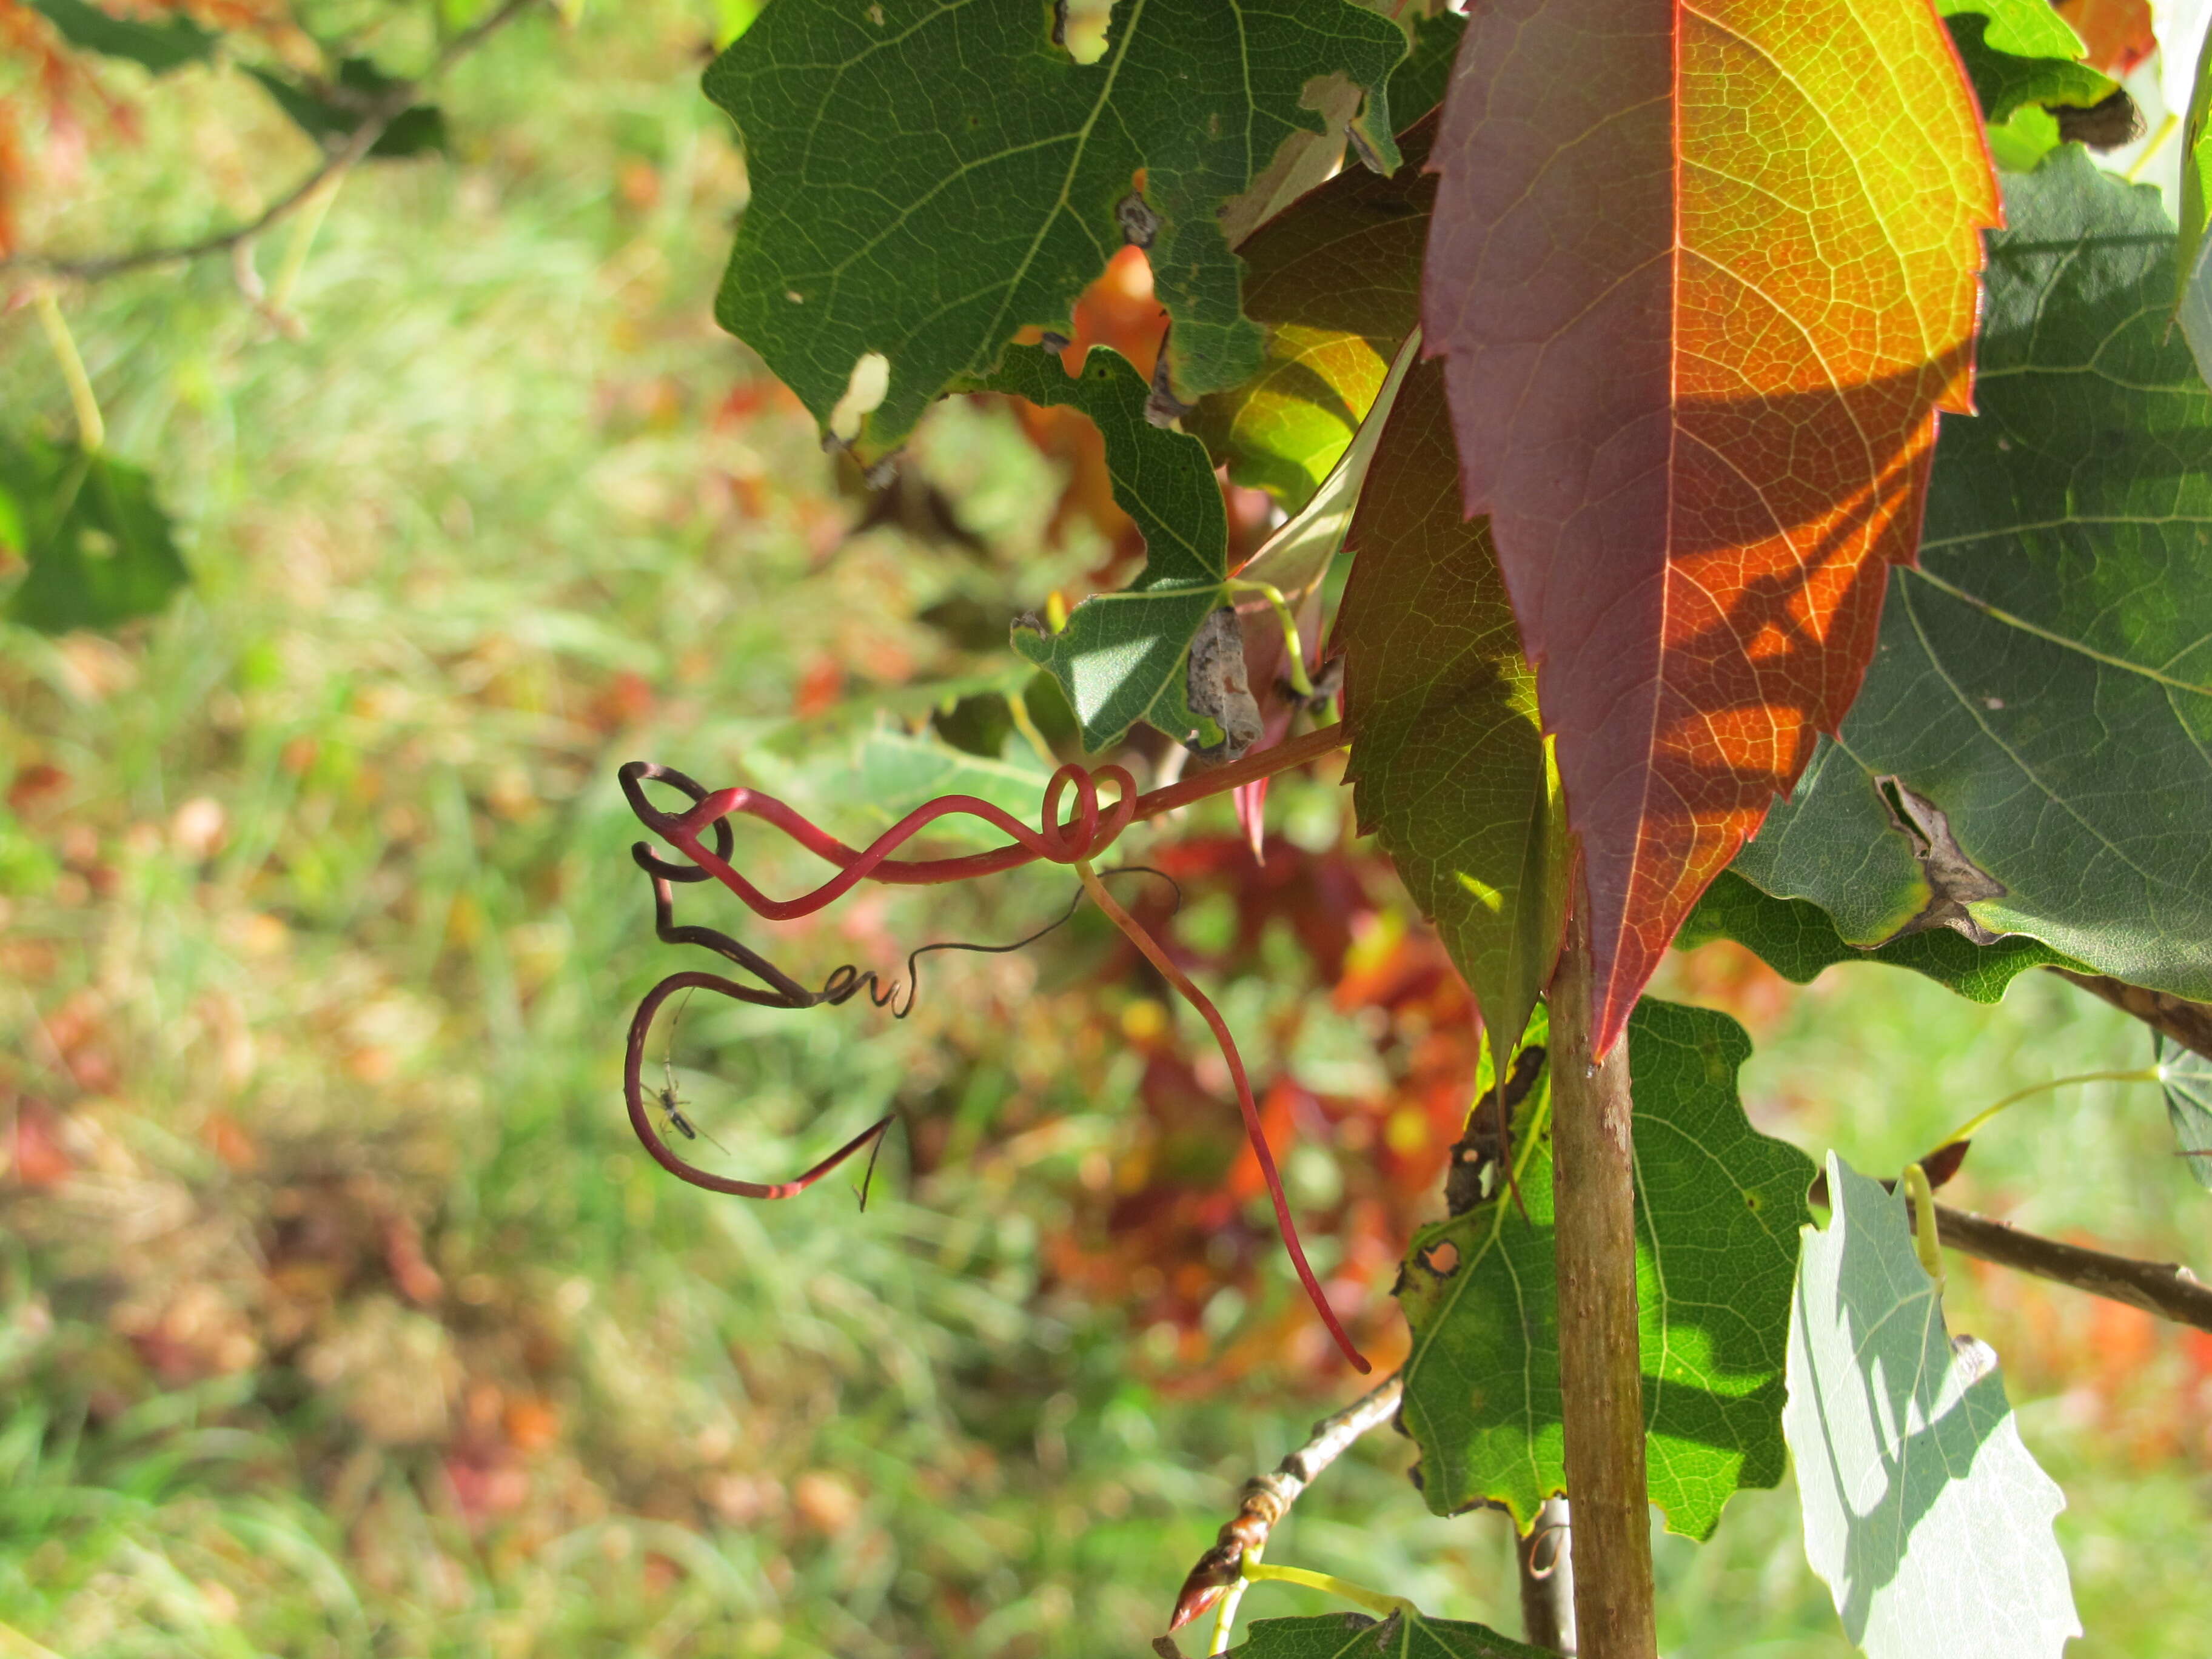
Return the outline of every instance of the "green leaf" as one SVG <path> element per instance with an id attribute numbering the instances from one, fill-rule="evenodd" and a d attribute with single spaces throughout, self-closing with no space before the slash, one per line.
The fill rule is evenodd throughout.
<path id="1" fill-rule="evenodd" d="M 1723 1014 L 1644 999 L 1629 1022 L 1638 1209 L 1638 1279 L 1650 1492 L 1673 1531 L 1708 1537 L 1734 1490 L 1776 1485 L 1784 1467 L 1780 1419 L 1790 1289 L 1814 1166 L 1801 1152 L 1752 1129 L 1735 1092 L 1735 1073 L 1751 1048 L 1740 1026 Z M 1422 1489 L 1432 1511 L 1449 1515 L 1485 1498 L 1504 1504 L 1525 1530 L 1544 1498 L 1564 1486 L 1549 1144 L 1544 1136 L 1530 1147 L 1518 1181 L 1528 1221 L 1506 1191 L 1414 1236 L 1397 1292 L 1413 1333 L 1401 1419 L 1422 1450 Z M 1516 1123 L 1516 1146 L 1548 1120 L 1548 1076 L 1525 1097 Z"/>
<path id="2" fill-rule="evenodd" d="M 34 9 L 45 16 L 72 46 L 137 63 L 156 76 L 208 58 L 217 37 L 182 15 L 173 14 L 159 24 L 115 15 L 83 0 L 31 0 Z"/>
<path id="3" fill-rule="evenodd" d="M 1158 295 L 1172 316 L 1172 390 L 1183 403 L 1243 380 L 1260 366 L 1262 337 L 1239 307 L 1239 263 L 1222 236 L 1216 210 L 1249 187 L 1289 137 L 1326 130 L 1326 118 L 1301 103 L 1309 80 L 1340 71 L 1367 94 L 1355 128 L 1382 167 L 1396 165 L 1383 87 L 1407 46 L 1398 24 L 1340 0 L 1121 0 L 1103 58 L 1078 65 L 1050 43 L 1048 6 L 935 0 L 778 0 L 707 72 L 706 92 L 739 126 L 753 190 L 717 301 L 717 318 L 752 348 L 826 424 L 865 354 L 889 359 L 889 390 L 860 422 L 852 447 L 867 462 L 899 446 L 931 400 L 957 378 L 987 376 L 1021 325 L 1066 329 L 1072 303 L 1126 239 L 1146 243 Z M 1141 203 L 1130 199 L 1139 168 L 1147 180 Z"/>
<path id="4" fill-rule="evenodd" d="M 2024 105 L 2092 106 L 2117 90 L 2117 83 L 2080 62 L 2085 51 L 2080 40 L 2045 0 L 1938 0 L 1937 5 L 1967 70 L 1988 124 L 2004 124 Z"/>
<path id="5" fill-rule="evenodd" d="M 2199 1185 L 2212 1190 L 2212 1060 L 2154 1032 L 2154 1054 L 2161 1073 L 2161 1081 L 2169 1117 L 2185 1163 Z"/>
<path id="6" fill-rule="evenodd" d="M 1414 40 L 1411 52 L 1395 74 L 1390 82 L 1391 107 L 1402 132 L 1442 105 L 1468 20 L 1459 12 L 1440 11 L 1435 15 L 1413 20 Z"/>
<path id="7" fill-rule="evenodd" d="M 1182 421 L 1240 484 L 1267 489 L 1293 511 L 1304 504 L 1344 452 L 1381 388 L 1394 353 L 1418 321 L 1420 270 L 1437 179 L 1423 171 L 1437 125 L 1430 118 L 1403 134 L 1404 164 L 1388 179 L 1349 168 L 1260 228 L 1238 250 L 1249 266 L 1244 292 L 1247 313 L 1267 325 L 1266 356 L 1255 375 L 1205 399 Z"/>
<path id="8" fill-rule="evenodd" d="M 2175 316 L 2203 375 L 2212 381 L 2212 245 L 2205 238 L 2209 202 L 2212 202 L 2212 143 L 2208 143 L 2208 125 L 2212 125 L 2212 33 L 2209 33 L 2198 60 L 2184 131 L 2184 147 L 2180 176 L 2180 222 L 2176 253 Z"/>
<path id="9" fill-rule="evenodd" d="M 1878 650 L 1857 702 L 1734 867 L 1767 892 L 1820 904 L 1847 943 L 1869 946 L 1941 921 L 1980 935 L 2024 933 L 2115 977 L 2196 1000 L 2212 998 L 2212 885 L 2203 854 L 2212 811 L 2212 397 L 2179 341 L 2166 339 L 2172 239 L 2155 190 L 2122 184 L 2071 145 L 2007 186 L 2008 229 L 1991 234 L 1976 417 L 1943 422 L 1918 568 L 1893 570 Z"/>
<path id="10" fill-rule="evenodd" d="M 1718 939 L 1732 939 L 1749 948 L 1770 966 L 1795 983 L 1808 984 L 1828 966 L 1844 962 L 1870 962 L 1912 969 L 1980 1004 L 1999 1002 L 2014 978 L 2033 968 L 2051 964 L 2081 970 L 2081 964 L 2035 939 L 2009 935 L 1982 947 L 1951 928 L 1937 928 L 1911 933 L 1872 949 L 1851 945 L 1842 938 L 1827 913 L 1810 902 L 1771 896 L 1732 871 L 1727 871 L 1710 887 L 1676 937 L 1676 948 L 1687 950 Z"/>
<path id="11" fill-rule="evenodd" d="M 28 563 L 29 569 L 6 602 L 9 618 L 42 632 L 56 635 L 76 629 L 106 629 L 160 611 L 189 577 L 146 472 L 72 445 L 57 447 L 34 439 L 0 440 L 0 534 Z"/>
<path id="12" fill-rule="evenodd" d="M 1856 1173 L 1832 1152 L 1826 1174 L 1835 1218 L 1825 1232 L 1808 1229 L 1790 1324 L 1785 1431 L 1796 1462 L 1809 1562 L 1828 1584 L 1849 1638 L 1874 1659 L 2057 1659 L 2069 1637 L 2081 1633 L 2051 1522 L 2064 1497 L 2023 1447 L 1992 1352 L 1983 1343 L 1947 1334 L 1938 1291 L 1917 1260 L 1905 1198 Z"/>
<path id="13" fill-rule="evenodd" d="M 1354 738 L 1347 773 L 1362 832 L 1376 834 L 1424 915 L 1434 923 L 1493 1033 L 1522 1030 L 1557 953 L 1565 906 L 1567 847 L 1557 776 L 1538 718 L 1534 674 L 1528 666 L 1484 520 L 1462 518 L 1442 361 L 1432 358 L 1414 367 L 1391 410 L 1347 540 L 1356 554 L 1332 640 L 1346 654 L 1346 711 Z"/>
<path id="14" fill-rule="evenodd" d="M 1085 750 L 1096 753 L 1118 741 L 1135 722 L 1146 719 L 1181 741 L 1197 724 L 1188 706 L 1183 682 L 1185 660 L 1192 641 L 1208 616 L 1225 602 L 1227 521 L 1220 492 L 1202 445 L 1188 436 L 1150 424 L 1144 411 L 1149 388 L 1133 367 L 1109 349 L 1093 348 L 1077 377 L 1066 375 L 1055 354 L 1034 347 L 1009 348 L 1002 368 L 978 388 L 1012 393 L 1042 406 L 1069 404 L 1088 415 L 1103 434 L 1114 498 L 1137 524 L 1146 546 L 1146 567 L 1126 591 L 1088 598 L 1076 606 L 1065 628 L 1052 635 L 1018 624 L 1012 641 L 1022 657 L 1054 674 L 1077 714 Z"/>
<path id="15" fill-rule="evenodd" d="M 335 149 L 344 143 L 386 98 L 404 83 L 363 58 L 349 58 L 341 64 L 337 82 L 313 86 L 254 66 L 247 69 L 295 125 L 323 147 Z M 407 107 L 390 121 L 367 154 L 374 159 L 401 159 L 446 149 L 447 137 L 443 114 L 435 106 L 417 104 Z"/>
<path id="16" fill-rule="evenodd" d="M 1555 1659 L 1549 1650 L 1512 1640 L 1479 1623 L 1437 1620 L 1409 1611 L 1379 1621 L 1363 1614 L 1350 1613 L 1253 1621 L 1246 1641 L 1231 1650 L 1231 1659 Z"/>
<path id="17" fill-rule="evenodd" d="M 800 727 L 746 750 L 746 767 L 761 785 L 826 823 L 848 844 L 861 846 L 924 802 L 946 793 L 977 796 L 1034 825 L 1051 770 L 1024 744 L 1012 744 L 997 759 L 972 755 L 933 738 L 878 726 L 823 742 L 821 733 Z M 933 836 L 966 840 L 983 848 L 1004 844 L 1004 834 L 974 819 L 955 817 L 942 820 L 928 832 Z"/>

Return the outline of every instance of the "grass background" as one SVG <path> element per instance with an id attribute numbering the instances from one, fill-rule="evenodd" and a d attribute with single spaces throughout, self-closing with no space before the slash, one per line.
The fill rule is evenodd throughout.
<path id="1" fill-rule="evenodd" d="M 993 557 L 888 527 L 848 537 L 856 511 L 799 411 L 711 321 L 708 300 L 746 185 L 729 132 L 695 90 L 714 11 L 659 0 L 518 26 L 453 76 L 451 159 L 362 169 L 331 210 L 293 299 L 301 338 L 255 315 L 221 260 L 150 271 L 69 299 L 118 454 L 149 465 L 186 533 L 196 583 L 169 614 L 117 640 L 0 635 L 0 1081 L 10 1121 L 0 1264 L 0 1650 L 28 1654 L 1138 1654 L 1246 1474 L 1271 1465 L 1349 1385 L 1287 1361 L 1200 1392 L 1176 1382 L 1189 1343 L 1054 1273 L 1053 1249 L 1127 1155 L 1132 1078 L 1080 977 L 1099 942 L 943 967 L 917 1019 L 692 1012 L 678 1053 L 695 1113 L 744 1169 L 793 1169 L 894 1103 L 934 1125 L 926 1161 L 896 1149 L 865 1217 L 832 1184 L 797 1204 L 750 1206 L 680 1188 L 640 1157 L 620 1116 L 618 1049 L 629 1003 L 664 970 L 612 769 L 643 753 L 720 780 L 771 750 L 835 770 L 836 715 L 793 726 L 793 709 L 837 702 L 851 720 L 930 676 L 990 669 L 921 614 L 1030 603 L 1096 562 L 1096 544 L 1044 543 L 1056 475 L 998 410 L 941 410 L 918 454 Z M 2088 1633 L 2074 1652 L 2198 1659 L 2212 1492 L 2212 1345 L 2124 1310 L 1953 1262 L 1951 1322 L 1996 1344 L 2030 1446 L 2069 1494 L 2060 1527 Z M 1657 990 L 1735 1012 L 1759 1044 L 1743 1087 L 1763 1128 L 1887 1172 L 1991 1099 L 2045 1077 L 2145 1062 L 2148 1042 L 2124 1017 L 2038 975 L 1988 1010 L 1891 969 L 1843 969 L 1796 992 L 1725 946 L 1674 958 Z M 80 172 L 51 134 L 21 222 L 33 246 L 103 248 L 167 238 L 252 210 L 313 155 L 242 76 L 98 71 L 141 123 L 136 143 L 100 127 Z M 2154 1090 L 2091 1085 L 2024 1104 L 1978 1139 L 1960 1201 L 2132 1252 L 2206 1262 L 2209 1208 L 2177 1164 Z M 1427 1516 L 1390 1435 L 1376 1436 L 1302 1504 L 1270 1553 L 1516 1628 L 1504 1522 Z M 1789 1491 L 1739 1497 L 1713 1544 L 1661 1543 L 1663 1639 L 1670 1655 L 1840 1656 L 1849 1651 L 1802 1559 Z M 1060 887 L 1030 873 L 990 897 L 872 903 L 817 929 L 769 930 L 799 963 L 892 960 L 891 942 L 1051 912 Z M 33 320 L 0 319 L 0 398 L 8 422 L 66 433 L 67 401 Z M 1310 845 L 1349 831 L 1335 792 L 1316 783 L 1276 796 Z M 422 45 L 416 13 L 353 8 L 398 63 Z M 1224 1293 L 1200 1342 L 1227 1346 L 1259 1313 Z M 1307 1592 L 1270 1589 L 1249 1612 L 1317 1611 Z"/>

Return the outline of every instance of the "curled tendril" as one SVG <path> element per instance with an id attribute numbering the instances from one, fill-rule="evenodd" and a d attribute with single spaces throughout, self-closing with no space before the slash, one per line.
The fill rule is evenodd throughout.
<path id="1" fill-rule="evenodd" d="M 617 774 L 626 799 L 642 825 L 689 858 L 689 864 L 662 858 L 643 842 L 633 846 L 633 858 L 653 878 L 660 938 L 709 947 L 763 981 L 765 991 L 702 971 L 670 975 L 649 992 L 633 1018 L 626 1058 L 625 1091 L 633 1127 L 656 1161 L 680 1178 L 712 1190 L 755 1198 L 785 1198 L 803 1191 L 865 1146 L 877 1146 L 892 1120 L 884 1118 L 800 1176 L 781 1183 L 757 1183 L 712 1176 L 690 1165 L 659 1139 L 646 1107 L 641 1073 L 646 1036 L 660 1004 L 678 989 L 703 988 L 757 1006 L 795 1008 L 842 1003 L 865 990 L 872 1002 L 902 1018 L 911 1010 L 918 957 L 931 949 L 1016 950 L 1041 934 L 1008 946 L 926 945 L 908 957 L 906 1004 L 896 1007 L 898 990 L 848 964 L 834 971 L 819 991 L 809 991 L 749 948 L 715 930 L 673 923 L 672 883 L 717 880 L 764 919 L 787 920 L 820 911 L 866 878 L 892 884 L 938 884 L 1001 872 L 1040 860 L 1073 867 L 1103 911 L 1205 1019 L 1228 1062 L 1244 1122 L 1292 1265 L 1322 1320 L 1348 1360 L 1363 1373 L 1370 1369 L 1334 1315 L 1304 1254 L 1234 1038 L 1216 1008 L 1144 928 L 1104 890 L 1092 862 L 1133 822 L 1269 775 L 1342 744 L 1342 733 L 1317 733 L 1189 782 L 1139 797 L 1130 775 L 1121 767 L 1060 766 L 1046 784 L 1036 830 L 977 796 L 948 795 L 925 803 L 858 851 L 829 836 L 782 801 L 747 787 L 709 791 L 682 772 L 651 763 L 630 762 Z M 758 817 L 839 870 L 837 874 L 794 899 L 775 900 L 763 893 L 731 865 L 732 815 Z M 955 815 L 981 819 L 1009 836 L 1009 844 L 985 853 L 946 860 L 900 860 L 891 854 L 930 824 Z M 647 781 L 674 787 L 692 804 L 680 814 L 661 811 L 645 797 Z M 1102 809 L 1100 780 L 1114 785 L 1115 800 Z M 1075 799 L 1065 820 L 1060 809 L 1072 787 Z"/>
<path id="2" fill-rule="evenodd" d="M 1054 771 L 1044 791 L 1040 830 L 1032 830 L 991 802 L 970 795 L 944 795 L 919 806 L 859 852 L 830 836 L 779 799 L 743 787 L 708 792 L 684 774 L 649 763 L 631 762 L 617 774 L 626 797 L 641 823 L 690 858 L 689 866 L 662 860 L 641 842 L 633 854 L 649 872 L 681 881 L 719 880 L 762 917 L 781 921 L 813 914 L 836 901 L 864 878 L 891 884 L 938 884 L 995 874 L 1039 860 L 1069 866 L 1101 855 L 1135 817 L 1138 797 L 1130 774 L 1115 764 L 1091 770 L 1070 763 Z M 770 824 L 840 871 L 828 881 L 793 900 L 769 899 L 730 865 L 731 815 L 751 816 Z M 1010 836 L 1009 846 L 963 858 L 918 860 L 894 859 L 890 854 L 932 823 L 952 815 L 979 818 Z M 666 783 L 693 800 L 691 810 L 680 814 L 662 813 L 644 797 L 646 781 Z M 1101 778 L 1115 785 L 1118 794 L 1111 807 L 1101 811 L 1097 785 Z M 1075 790 L 1074 811 L 1064 823 L 1059 816 L 1061 801 L 1071 787 Z M 715 844 L 710 851 L 701 840 L 701 831 L 712 828 Z"/>

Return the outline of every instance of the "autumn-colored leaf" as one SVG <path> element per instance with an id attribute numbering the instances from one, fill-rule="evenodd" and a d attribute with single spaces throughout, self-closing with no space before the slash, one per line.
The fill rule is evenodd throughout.
<path id="1" fill-rule="evenodd" d="M 1261 227 L 1237 250 L 1247 266 L 1243 300 L 1248 314 L 1267 326 L 1267 356 L 1258 374 L 1203 399 L 1183 422 L 1228 469 L 1233 482 L 1267 489 L 1293 511 L 1308 501 L 1346 449 L 1381 387 L 1396 348 L 1419 320 L 1421 259 L 1437 180 L 1423 170 L 1437 125 L 1432 117 L 1412 125 L 1401 137 L 1404 164 L 1391 176 L 1348 168 Z"/>
<path id="2" fill-rule="evenodd" d="M 1415 367 L 1396 398 L 1347 540 L 1356 556 L 1333 638 L 1346 651 L 1346 705 L 1355 737 L 1347 770 L 1362 830 L 1375 832 L 1474 992 L 1489 1030 L 1509 1038 L 1523 1029 L 1558 951 L 1567 889 L 1557 781 L 1538 725 L 1534 680 L 1526 665 L 1485 520 L 1462 517 L 1443 364 L 1432 359 Z"/>
<path id="3" fill-rule="evenodd" d="M 1678 924 L 1850 707 L 1876 637 L 1886 565 L 1913 557 L 1938 410 L 1967 408 L 1979 229 L 1998 213 L 1977 111 L 1949 41 L 1925 0 L 1495 0 L 1472 13 L 1431 162 L 1442 174 L 1425 271 L 1424 319 L 1431 349 L 1445 355 L 1467 511 L 1487 514 L 1515 611 L 1534 662 L 1586 872 L 1598 982 L 1597 1040 L 1609 1048 Z"/>

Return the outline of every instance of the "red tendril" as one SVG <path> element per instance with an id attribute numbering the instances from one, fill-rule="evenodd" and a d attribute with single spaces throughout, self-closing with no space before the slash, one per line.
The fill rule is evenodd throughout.
<path id="1" fill-rule="evenodd" d="M 716 879 L 765 919 L 787 920 L 820 911 L 866 878 L 892 884 L 936 884 L 1001 872 L 1040 860 L 1073 867 L 1096 903 L 1205 1020 L 1223 1053 L 1285 1248 L 1309 1297 L 1346 1359 L 1363 1374 L 1370 1369 L 1338 1321 L 1304 1255 L 1239 1051 L 1219 1011 L 1145 929 L 1108 893 L 1090 864 L 1133 823 L 1270 775 L 1343 744 L 1341 726 L 1324 730 L 1181 784 L 1139 796 L 1124 768 L 1061 765 L 1047 783 L 1036 831 L 988 801 L 969 795 L 942 796 L 917 808 L 857 852 L 774 797 L 743 787 L 709 792 L 681 773 L 647 763 L 629 762 L 618 773 L 624 795 L 642 824 L 690 859 L 688 866 L 664 860 L 640 842 L 632 855 L 654 880 L 658 931 L 665 940 L 707 945 L 769 984 L 764 992 L 708 972 L 675 974 L 652 988 L 633 1018 L 625 1060 L 625 1096 L 633 1127 L 656 1162 L 684 1180 L 716 1192 L 764 1200 L 793 1197 L 883 1135 L 892 1120 L 880 1120 L 804 1174 L 787 1182 L 764 1184 L 714 1176 L 687 1163 L 662 1140 L 653 1124 L 641 1079 L 645 1042 L 655 1013 L 669 995 L 686 988 L 704 988 L 754 1004 L 794 1008 L 844 1002 L 865 984 L 879 1007 L 896 996 L 874 989 L 874 976 L 841 967 L 818 992 L 810 992 L 740 943 L 712 929 L 673 925 L 672 883 Z M 731 865 L 732 815 L 758 817 L 839 870 L 837 874 L 795 899 L 772 900 Z M 898 860 L 891 854 L 928 826 L 952 815 L 980 818 L 1010 836 L 1006 847 L 951 860 Z M 650 781 L 677 787 L 693 803 L 682 813 L 663 813 L 645 799 L 642 785 Z M 1115 786 L 1115 799 L 1102 811 L 1098 780 Z M 1062 821 L 1060 807 L 1070 787 L 1076 793 L 1072 812 Z"/>

